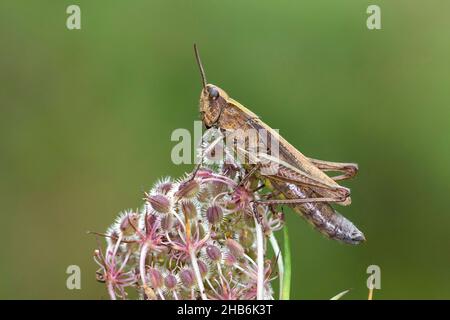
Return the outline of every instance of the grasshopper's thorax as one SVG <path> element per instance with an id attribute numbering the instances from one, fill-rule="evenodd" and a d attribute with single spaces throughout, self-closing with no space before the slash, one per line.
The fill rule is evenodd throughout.
<path id="1" fill-rule="evenodd" d="M 220 88 L 216 86 L 211 84 L 207 84 L 205 88 L 203 88 L 200 98 L 200 111 L 203 122 L 207 128 L 214 126 L 218 122 L 224 108 L 226 108 L 227 102 L 229 98 L 228 94 Z"/>

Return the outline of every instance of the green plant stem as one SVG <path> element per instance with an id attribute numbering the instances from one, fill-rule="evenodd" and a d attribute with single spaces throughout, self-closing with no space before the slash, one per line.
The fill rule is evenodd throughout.
<path id="1" fill-rule="evenodd" d="M 261 226 L 255 216 L 254 221 L 255 219 L 255 223 L 257 246 L 257 300 L 263 300 L 264 298 L 264 243 L 263 232 Z"/>
<path id="2" fill-rule="evenodd" d="M 287 226 L 285 225 L 283 229 L 284 239 L 284 252 L 285 256 L 284 261 L 284 267 L 283 288 L 282 294 L 280 299 L 283 300 L 289 300 L 290 298 L 291 275 L 291 258 L 290 245 Z"/>
<path id="3" fill-rule="evenodd" d="M 278 267 L 279 285 L 280 286 L 279 291 L 279 297 L 281 300 L 282 294 L 283 296 L 284 275 L 284 265 L 283 256 L 277 241 L 276 238 L 272 232 L 269 237 L 270 242 L 276 258 Z"/>

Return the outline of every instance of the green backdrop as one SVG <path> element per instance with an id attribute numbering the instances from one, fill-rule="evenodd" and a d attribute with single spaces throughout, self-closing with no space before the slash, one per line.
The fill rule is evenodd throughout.
<path id="1" fill-rule="evenodd" d="M 176 166 L 170 160 L 170 134 L 176 128 L 192 128 L 192 121 L 198 119 L 198 101 L 201 85 L 192 50 L 194 41 L 199 44 L 208 79 L 226 90 L 230 95 L 250 108 L 308 156 L 335 161 L 352 161 L 360 164 L 359 176 L 344 184 L 352 188 L 353 205 L 339 210 L 365 232 L 368 242 L 355 248 L 325 239 L 291 211 L 286 212 L 292 241 L 293 267 L 292 297 L 298 299 L 326 299 L 348 288 L 353 289 L 345 298 L 367 299 L 366 268 L 373 264 L 380 265 L 382 289 L 375 292 L 375 299 L 408 298 L 450 298 L 450 207 L 448 203 L 450 171 L 449 125 L 450 113 L 450 80 L 449 1 L 382 0 L 306 1 L 45 1 L 1 0 L 0 5 L 0 236 L 2 247 L 0 257 L 0 298 L 98 299 L 107 297 L 104 286 L 96 282 L 92 252 L 96 245 L 94 238 L 86 234 L 87 230 L 104 231 L 122 209 L 138 207 L 142 201 L 142 192 L 163 175 L 179 176 L 193 166 Z M 66 8 L 70 3 L 81 6 L 82 29 L 69 31 L 66 27 Z M 70 291 L 66 287 L 66 267 L 73 264 L 80 265 L 82 273 L 82 289 Z M 381 6 L 382 30 L 367 30 L 366 10 L 369 3 Z"/>

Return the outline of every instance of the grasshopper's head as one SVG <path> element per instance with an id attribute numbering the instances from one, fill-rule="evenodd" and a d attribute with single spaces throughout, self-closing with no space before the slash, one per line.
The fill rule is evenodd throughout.
<path id="1" fill-rule="evenodd" d="M 199 65 L 203 88 L 202 89 L 200 97 L 200 112 L 202 121 L 207 128 L 214 126 L 218 121 L 221 115 L 222 111 L 227 105 L 228 95 L 225 91 L 218 87 L 212 84 L 207 84 L 205 74 L 196 45 L 194 43 L 194 50 L 198 65 Z"/>
<path id="2" fill-rule="evenodd" d="M 228 95 L 225 91 L 220 88 L 216 86 L 211 84 L 207 84 L 201 91 L 200 100 L 200 111 L 201 117 L 203 122 L 207 128 L 214 126 L 220 118 L 222 111 L 226 106 L 228 97 Z"/>

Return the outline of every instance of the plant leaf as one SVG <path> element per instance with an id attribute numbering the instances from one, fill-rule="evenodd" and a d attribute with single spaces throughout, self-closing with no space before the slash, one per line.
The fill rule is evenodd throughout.
<path id="1" fill-rule="evenodd" d="M 340 300 L 341 296 L 342 297 L 350 291 L 350 289 L 346 290 L 336 295 L 329 300 Z"/>

